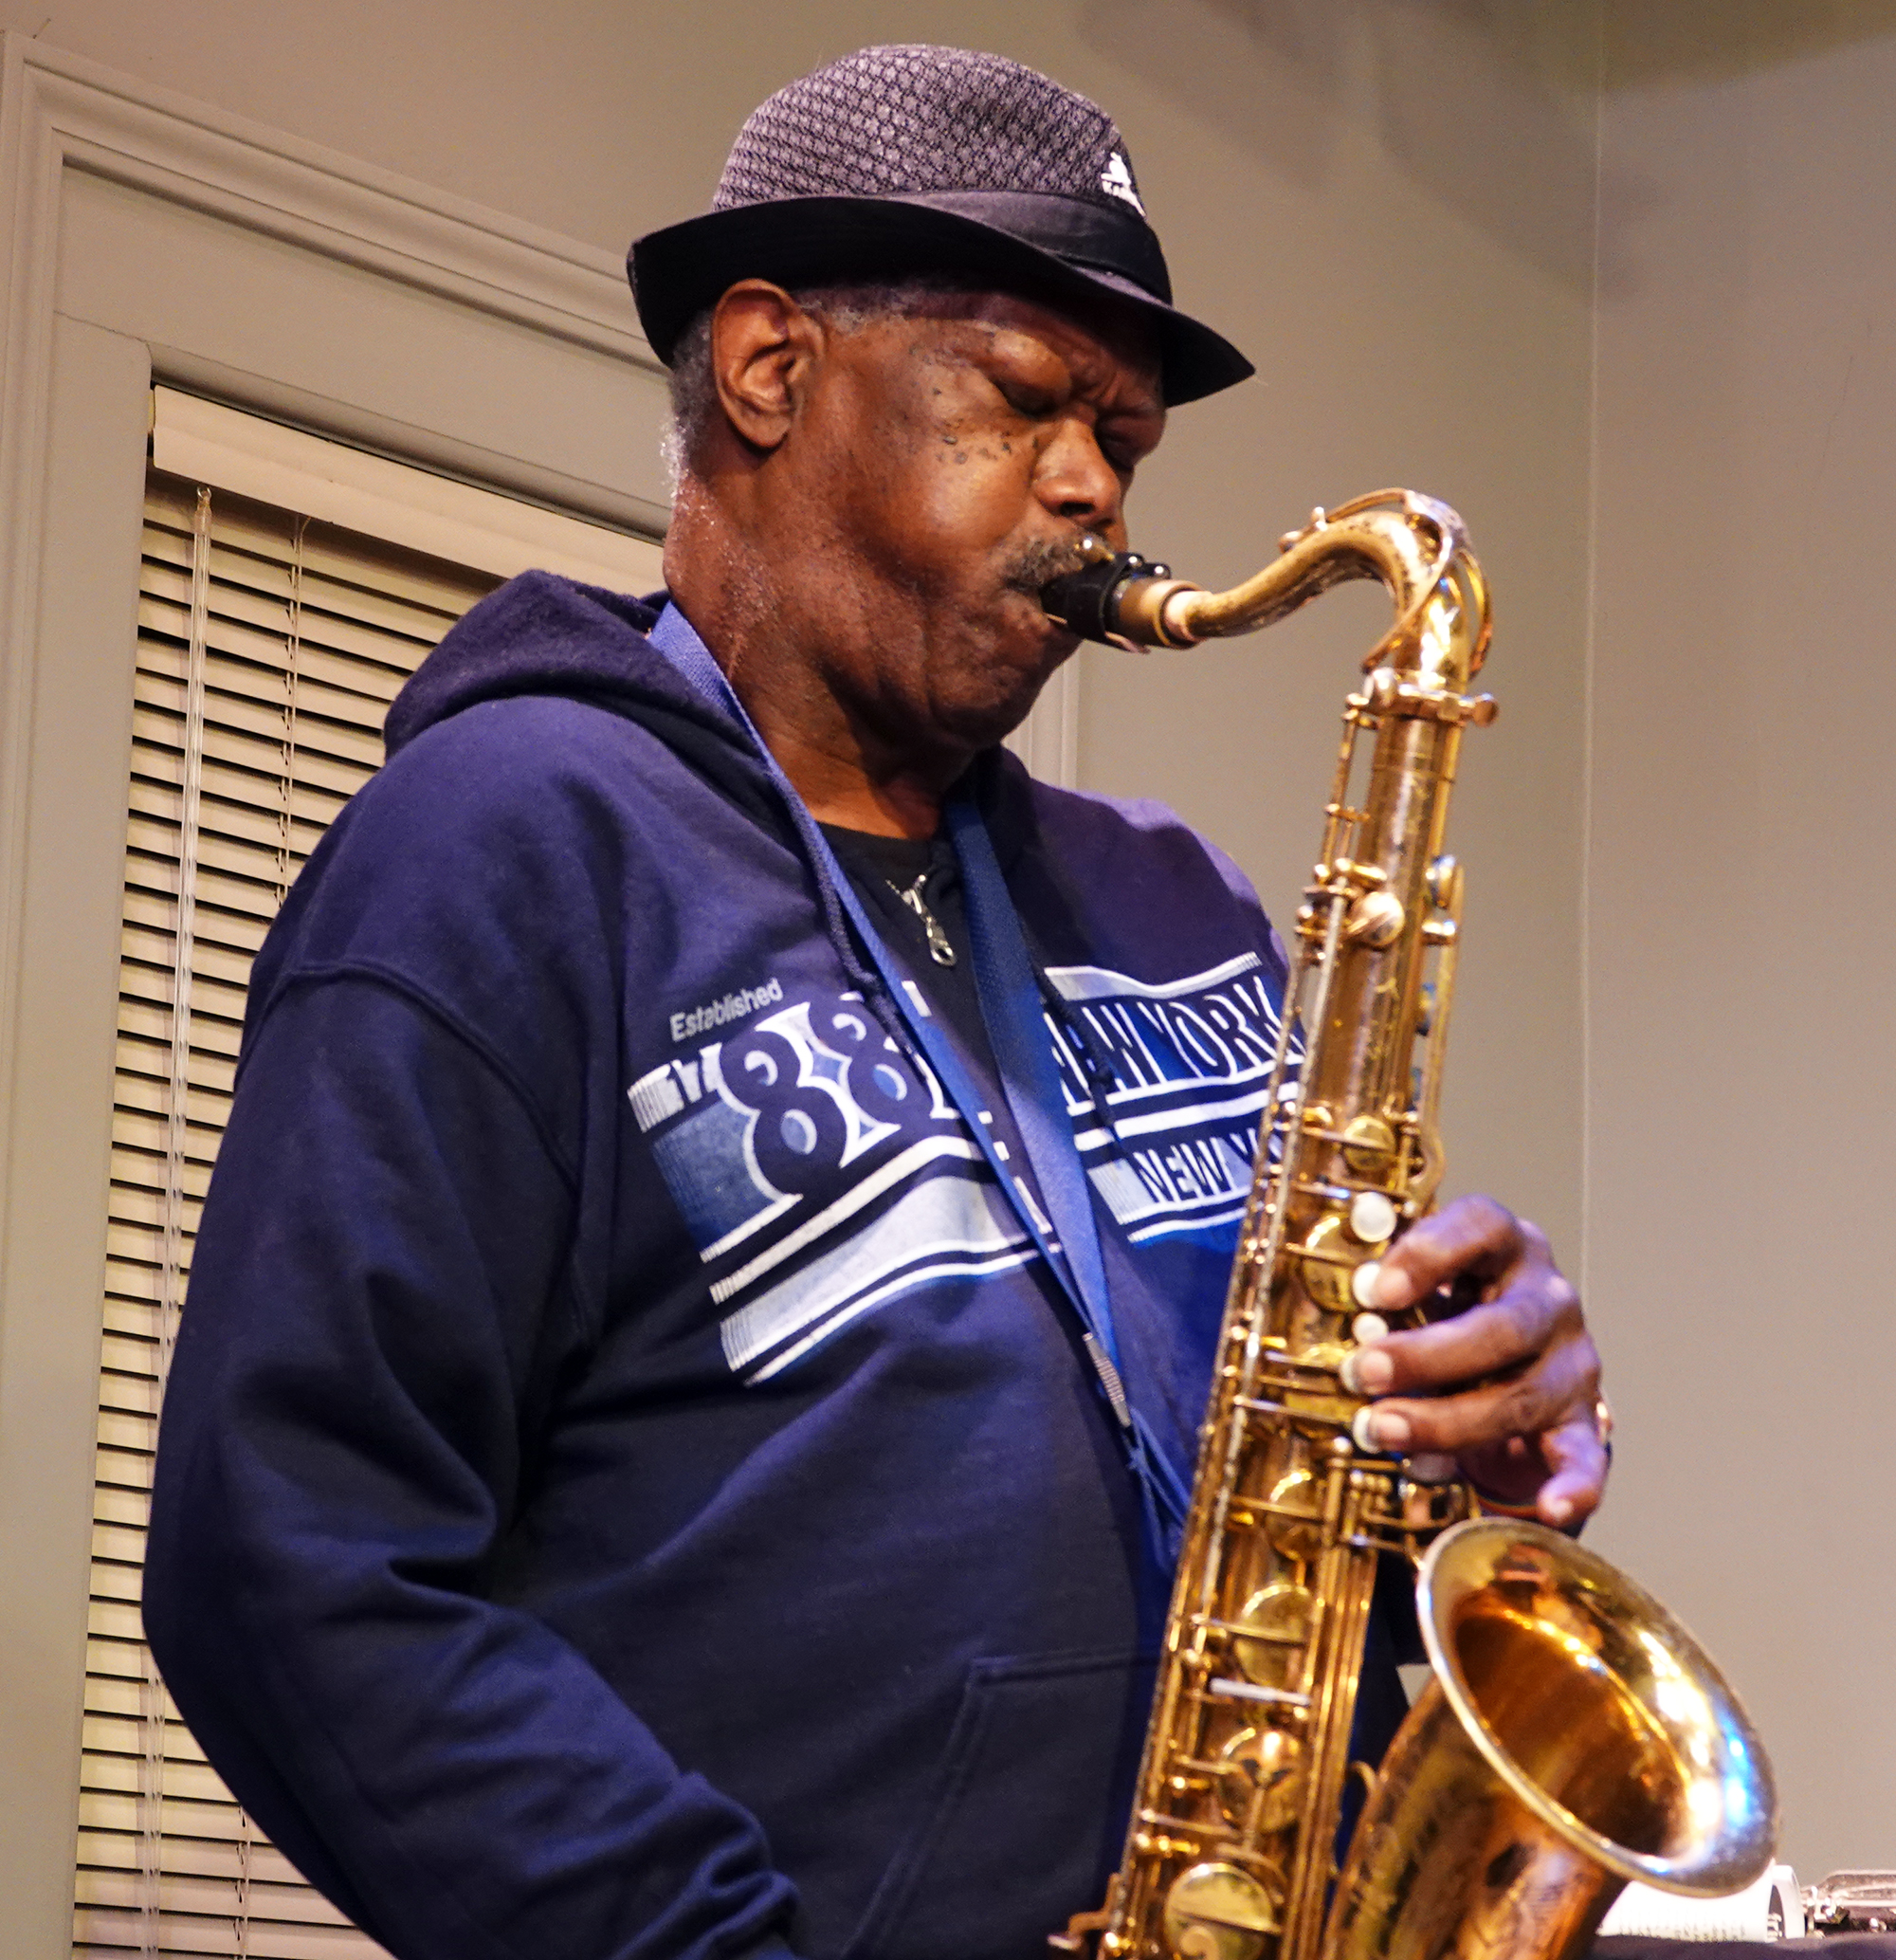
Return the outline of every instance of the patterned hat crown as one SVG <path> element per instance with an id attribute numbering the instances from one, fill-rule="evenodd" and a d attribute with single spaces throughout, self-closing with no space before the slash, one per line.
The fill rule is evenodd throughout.
<path id="1" fill-rule="evenodd" d="M 1147 320 L 1158 342 L 1167 401 L 1187 402 L 1249 376 L 1251 364 L 1219 334 L 1173 307 L 1170 278 L 1117 124 L 1096 104 L 1029 67 L 991 54 L 918 44 L 864 48 L 778 90 L 747 119 L 730 154 L 710 211 L 636 240 L 627 265 L 642 323 L 658 358 L 669 364 L 685 327 L 737 280 L 754 276 L 793 286 L 936 273 L 1047 300 L 1086 318 L 1111 298 Z"/>
<path id="2" fill-rule="evenodd" d="M 1113 119 L 1093 102 L 1028 67 L 991 54 L 918 44 L 866 47 L 783 88 L 754 111 L 736 139 L 713 203 L 714 210 L 786 198 L 835 195 L 886 196 L 917 192 L 990 191 L 1062 195 L 1145 215 L 1123 140 Z"/>

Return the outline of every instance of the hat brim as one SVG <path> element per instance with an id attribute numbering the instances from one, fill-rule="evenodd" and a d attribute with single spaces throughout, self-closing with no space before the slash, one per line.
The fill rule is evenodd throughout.
<path id="1" fill-rule="evenodd" d="M 692 320 L 741 278 L 762 278 L 786 286 L 806 286 L 867 278 L 880 283 L 932 273 L 972 278 L 984 286 L 1047 299 L 1085 321 L 1087 307 L 1107 296 L 1149 321 L 1158 339 L 1165 403 L 1173 407 L 1212 394 L 1253 375 L 1253 365 L 1226 339 L 1117 271 L 1074 262 L 975 217 L 899 195 L 806 197 L 732 207 L 681 222 L 637 240 L 629 252 L 628 270 L 642 326 L 658 358 L 669 365 L 679 338 Z"/>

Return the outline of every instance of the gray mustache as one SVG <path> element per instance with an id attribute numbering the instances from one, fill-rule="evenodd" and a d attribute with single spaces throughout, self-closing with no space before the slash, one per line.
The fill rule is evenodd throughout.
<path id="1" fill-rule="evenodd" d="M 1069 576 L 1084 569 L 1086 561 L 1079 552 L 1077 540 L 1039 542 L 1024 547 L 1009 566 L 1003 581 L 1008 587 L 1029 595 L 1035 595 L 1055 578 Z"/>

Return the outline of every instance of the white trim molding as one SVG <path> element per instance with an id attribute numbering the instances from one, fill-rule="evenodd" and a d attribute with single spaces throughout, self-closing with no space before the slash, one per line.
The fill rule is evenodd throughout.
<path id="1" fill-rule="evenodd" d="M 8 32 L 4 63 L 7 109 L 19 133 L 7 159 L 39 174 L 41 211 L 56 171 L 72 167 L 502 318 L 657 370 L 659 365 L 637 328 L 623 265 L 615 256 L 155 86 L 134 81 L 78 57 Z"/>
<path id="2" fill-rule="evenodd" d="M 664 585 L 662 553 L 658 543 L 412 467 L 161 385 L 154 389 L 151 460 L 156 469 L 505 578 L 537 568 L 619 592 L 647 593 Z"/>
<path id="3" fill-rule="evenodd" d="M 273 240 L 651 372 L 659 366 L 638 331 L 622 266 L 613 256 L 12 33 L 6 33 L 0 72 L 0 235 L 4 348 L 0 368 L 0 1097 L 9 1089 L 20 943 L 20 903 L 46 466 L 47 405 L 64 185 L 72 172 L 118 184 Z M 0 1126 L 0 1190 L 6 1185 L 5 1126 Z"/>

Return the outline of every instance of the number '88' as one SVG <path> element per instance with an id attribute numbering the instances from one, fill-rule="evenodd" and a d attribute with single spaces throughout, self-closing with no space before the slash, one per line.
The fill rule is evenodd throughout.
<path id="1" fill-rule="evenodd" d="M 887 1047 L 879 1030 L 858 1014 L 844 1013 L 831 1017 L 830 1029 L 857 1051 L 832 1077 L 805 1080 L 799 1050 L 782 1034 L 766 1027 L 755 1027 L 723 1049 L 720 1072 L 731 1097 L 758 1114 L 751 1141 L 758 1169 L 776 1190 L 802 1196 L 841 1166 L 849 1144 L 851 1126 L 844 1105 L 852 1103 L 864 1125 L 903 1127 L 922 1116 L 924 1098 L 919 1083 L 893 1052 L 871 1053 Z"/>

